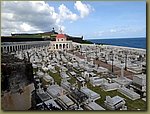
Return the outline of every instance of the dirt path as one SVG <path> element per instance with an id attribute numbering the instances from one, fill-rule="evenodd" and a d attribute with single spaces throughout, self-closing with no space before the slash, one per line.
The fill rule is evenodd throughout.
<path id="1" fill-rule="evenodd" d="M 94 60 L 94 63 L 102 67 L 106 68 L 111 71 L 112 69 L 112 65 L 111 65 L 99 60 Z M 124 69 L 124 76 L 130 79 L 133 79 L 133 75 L 135 75 L 135 74 L 129 71 L 125 71 Z M 121 74 L 121 68 L 114 66 L 113 67 L 114 74 L 120 76 Z M 84 59 L 84 55 L 82 55 L 77 52 L 75 53 L 74 54 L 82 59 Z M 90 61 L 90 58 L 87 58 L 88 61 Z M 69 52 L 72 53 L 74 52 Z"/>

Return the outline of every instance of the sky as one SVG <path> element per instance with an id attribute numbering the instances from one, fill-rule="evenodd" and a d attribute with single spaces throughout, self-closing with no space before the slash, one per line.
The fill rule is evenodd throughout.
<path id="1" fill-rule="evenodd" d="M 34 33 L 51 31 L 54 26 L 56 31 L 60 32 L 60 29 L 66 34 L 74 36 L 82 36 L 86 39 L 94 39 L 121 38 L 125 38 L 146 37 L 146 1 L 135 2 L 127 1 L 129 2 L 109 1 L 105 2 L 99 1 L 60 1 L 56 1 L 58 2 L 52 1 L 19 1 L 21 2 L 13 1 L 3 1 L 1 5 L 1 36 L 7 35 L 11 35 L 11 33 Z"/>

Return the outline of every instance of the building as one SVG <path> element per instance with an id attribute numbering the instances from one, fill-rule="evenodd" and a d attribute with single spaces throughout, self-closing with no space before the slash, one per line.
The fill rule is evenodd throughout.
<path id="1" fill-rule="evenodd" d="M 81 105 L 87 102 L 88 98 L 88 96 L 84 93 L 82 92 L 77 88 L 73 86 L 72 85 L 71 90 L 69 97 L 75 101 L 76 103 Z"/>
<path id="2" fill-rule="evenodd" d="M 65 89 L 67 91 L 71 92 L 71 83 L 69 83 L 66 79 L 62 79 L 61 83 L 61 87 Z"/>
<path id="3" fill-rule="evenodd" d="M 46 73 L 44 77 L 42 79 L 42 83 L 44 87 L 46 87 L 52 84 L 54 84 L 54 80 L 53 77 L 52 77 Z"/>
<path id="4" fill-rule="evenodd" d="M 111 83 L 105 82 L 107 83 L 104 83 L 101 85 L 103 90 L 105 91 L 109 91 L 116 90 L 120 88 L 120 85 L 117 83 Z"/>
<path id="5" fill-rule="evenodd" d="M 66 92 L 63 88 L 58 85 L 52 85 L 47 88 L 47 92 L 53 99 L 54 97 L 54 99 L 59 97 L 60 96 L 65 94 Z"/>
<path id="6" fill-rule="evenodd" d="M 105 109 L 96 103 L 95 102 L 91 102 L 85 105 L 84 106 L 85 109 L 90 110 L 105 110 Z"/>
<path id="7" fill-rule="evenodd" d="M 99 94 L 93 91 L 86 87 L 82 87 L 81 90 L 81 92 L 85 93 L 91 101 L 94 101 L 100 98 L 101 98 Z"/>
<path id="8" fill-rule="evenodd" d="M 33 48 L 37 48 L 49 46 L 50 42 L 48 41 L 25 41 L 27 42 L 23 41 L 25 42 L 2 42 L 1 44 L 1 48 L 2 52 L 6 52 L 7 53 L 19 51 L 26 50 Z"/>
<path id="9" fill-rule="evenodd" d="M 107 109 L 114 110 L 116 110 L 123 107 L 125 104 L 125 102 L 123 98 L 119 96 L 115 96 L 111 98 L 110 96 L 106 96 L 106 101 L 105 99 L 104 103 Z"/>
<path id="10" fill-rule="evenodd" d="M 140 75 L 142 74 L 137 75 L 133 76 L 133 83 L 137 84 L 141 86 L 145 86 L 146 84 L 146 75 L 144 74 Z"/>
<path id="11" fill-rule="evenodd" d="M 123 88 L 119 88 L 118 91 L 126 96 L 132 100 L 140 99 L 140 95 L 133 91 L 125 87 L 121 87 Z"/>
<path id="12" fill-rule="evenodd" d="M 96 76 L 97 77 L 90 77 L 90 83 L 94 86 L 101 86 L 103 84 L 108 82 L 105 78 L 101 78 Z"/>
<path id="13" fill-rule="evenodd" d="M 139 75 L 134 75 L 133 78 L 133 83 L 129 86 L 131 87 L 137 92 L 142 96 L 140 97 L 146 96 L 143 94 L 146 94 L 146 74 L 137 74 Z"/>
<path id="14" fill-rule="evenodd" d="M 120 77 L 114 78 L 111 80 L 114 82 L 119 84 L 119 85 L 127 87 L 128 86 L 132 83 L 132 80 L 128 78 L 127 79 L 124 75 L 124 71 L 123 64 L 121 68 L 121 73 Z"/>
<path id="15" fill-rule="evenodd" d="M 51 44 L 50 49 L 53 50 L 72 50 L 73 46 L 72 45 L 72 41 L 67 41 L 67 36 L 66 38 L 65 34 L 61 34 L 63 33 L 59 34 L 56 36 L 56 41 L 52 41 Z"/>
<path id="16" fill-rule="evenodd" d="M 57 101 L 60 106 L 64 108 L 62 109 L 69 110 L 73 110 L 77 109 L 77 105 L 68 97 L 66 95 L 62 95 L 58 97 Z"/>
<path id="17" fill-rule="evenodd" d="M 52 99 L 50 99 L 44 102 L 44 103 L 46 106 L 48 110 L 62 110 L 60 106 Z"/>

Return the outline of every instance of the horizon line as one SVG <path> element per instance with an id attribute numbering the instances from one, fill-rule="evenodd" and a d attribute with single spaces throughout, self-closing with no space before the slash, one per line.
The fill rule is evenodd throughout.
<path id="1" fill-rule="evenodd" d="M 146 36 L 143 36 L 139 37 L 114 37 L 110 38 L 112 37 L 108 38 L 93 38 L 83 39 L 86 40 L 93 40 L 106 39 L 122 39 L 135 38 L 146 38 Z"/>

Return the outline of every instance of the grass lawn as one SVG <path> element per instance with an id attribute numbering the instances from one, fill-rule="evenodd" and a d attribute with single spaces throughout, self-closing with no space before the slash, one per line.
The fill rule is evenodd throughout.
<path id="1" fill-rule="evenodd" d="M 67 81 L 70 82 L 72 84 L 74 84 L 76 82 L 76 78 L 72 76 L 71 77 L 71 73 L 70 75 L 67 71 L 67 73 L 70 77 L 71 79 Z"/>
<path id="2" fill-rule="evenodd" d="M 38 35 L 25 35 L 13 36 L 16 38 L 42 38 L 42 36 L 37 34 Z"/>
<path id="3" fill-rule="evenodd" d="M 99 87 L 94 87 L 90 84 L 88 83 L 87 85 L 89 89 L 90 89 L 100 94 L 100 96 L 102 97 L 95 102 L 104 107 L 105 107 L 104 104 L 104 103 L 106 96 L 111 96 L 112 97 L 117 95 L 121 97 L 125 98 L 126 104 L 128 108 L 128 110 L 135 110 L 139 109 L 142 110 L 146 110 L 146 102 L 141 99 L 140 99 L 133 101 L 128 98 L 120 93 L 116 90 L 107 92 L 102 89 Z"/>
<path id="4" fill-rule="evenodd" d="M 56 67 L 57 73 L 53 73 L 50 71 L 48 71 L 48 74 L 54 78 L 55 82 L 58 82 L 56 83 L 60 85 L 61 81 L 61 77 L 59 73 L 59 69 L 60 68 Z"/>
<path id="5" fill-rule="evenodd" d="M 128 110 L 135 110 L 139 109 L 142 110 L 146 110 L 147 106 L 146 108 L 146 102 L 141 99 L 140 99 L 133 101 L 128 98 L 120 93 L 116 90 L 111 91 L 107 92 L 102 89 L 103 88 L 97 87 L 93 87 L 88 81 L 87 86 L 88 88 L 94 91 L 99 94 L 100 94 L 101 98 L 97 100 L 96 99 L 96 103 L 97 103 L 103 107 L 106 108 L 104 104 L 104 103 L 106 96 L 110 96 L 112 97 L 117 95 L 121 97 L 125 98 L 126 103 Z M 61 78 L 59 72 L 59 67 L 56 67 L 57 72 L 58 71 L 57 73 L 53 73 L 49 71 L 48 72 L 60 86 L 61 80 Z M 76 78 L 69 75 L 71 74 L 67 73 L 70 77 L 71 79 L 68 81 L 72 84 L 74 84 L 76 82 Z M 82 73 L 80 72 L 75 72 L 78 73 Z M 80 86 L 79 82 L 78 85 Z"/>

